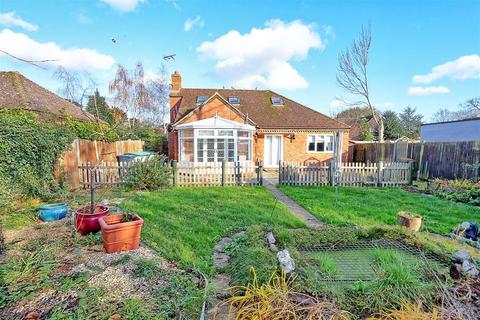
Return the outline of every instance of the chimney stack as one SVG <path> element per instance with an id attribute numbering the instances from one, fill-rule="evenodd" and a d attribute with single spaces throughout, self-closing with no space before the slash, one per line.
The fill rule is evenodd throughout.
<path id="1" fill-rule="evenodd" d="M 179 72 L 178 71 L 174 71 L 174 72 L 171 76 L 171 92 L 174 93 L 178 93 L 182 86 L 181 80 L 181 76 Z"/>

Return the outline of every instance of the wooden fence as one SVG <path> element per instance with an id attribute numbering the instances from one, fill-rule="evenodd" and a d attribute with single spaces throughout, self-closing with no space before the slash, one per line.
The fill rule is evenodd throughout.
<path id="1" fill-rule="evenodd" d="M 366 163 L 345 163 L 341 162 L 336 164 L 332 161 L 330 162 L 312 165 L 304 165 L 300 163 L 291 163 L 281 162 L 279 166 L 279 183 L 286 185 L 333 185 L 337 183 L 342 186 L 368 186 L 391 187 L 398 186 L 411 183 L 412 175 L 412 167 L 410 163 L 392 162 Z"/>
<path id="2" fill-rule="evenodd" d="M 117 186 L 124 182 L 124 178 L 125 174 L 129 171 L 133 163 L 134 162 L 103 162 L 96 165 L 92 163 L 89 162 L 80 164 L 78 167 L 79 182 L 81 187 L 86 189 L 90 186 L 90 182 L 93 181 L 95 187 L 110 187 Z"/>
<path id="3" fill-rule="evenodd" d="M 250 161 L 207 163 L 194 163 L 184 162 L 186 163 L 172 161 L 173 186 L 218 186 L 249 185 L 263 185 L 263 179 L 262 174 L 263 168 L 260 162 L 255 163 Z"/>
<path id="4" fill-rule="evenodd" d="M 231 162 L 209 163 L 178 163 L 173 160 L 171 164 L 172 170 L 172 185 L 182 187 L 216 186 L 251 185 L 263 185 L 263 167 L 261 163 L 248 162 Z M 117 186 L 123 183 L 125 174 L 131 170 L 133 162 L 104 162 L 94 165 L 93 163 L 87 162 L 78 166 L 81 187 L 88 188 L 92 180 L 95 187 L 106 187 Z"/>
<path id="5" fill-rule="evenodd" d="M 480 175 L 480 141 L 450 142 L 412 142 L 401 141 L 397 142 L 374 143 L 376 142 L 355 143 L 349 147 L 349 161 L 354 162 L 368 162 L 377 163 L 378 161 L 395 162 L 413 162 L 414 176 L 419 178 L 471 179 L 478 182 Z"/>
<path id="6" fill-rule="evenodd" d="M 143 151 L 144 142 L 140 140 L 128 140 L 111 142 L 93 141 L 80 139 L 76 139 L 72 144 L 70 149 L 65 153 L 59 161 L 58 164 L 63 170 L 71 189 L 75 189 L 79 187 L 83 187 L 85 180 L 81 180 L 81 172 L 79 169 L 80 166 L 84 166 L 88 163 L 94 164 L 103 163 L 113 163 L 117 161 L 117 156 L 129 152 L 134 152 Z M 57 174 L 59 174 L 59 170 L 57 165 Z"/>

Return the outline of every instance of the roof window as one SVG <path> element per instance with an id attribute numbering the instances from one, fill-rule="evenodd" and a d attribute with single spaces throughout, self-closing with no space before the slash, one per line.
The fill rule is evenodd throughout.
<path id="1" fill-rule="evenodd" d="M 280 97 L 271 97 L 271 101 L 273 105 L 278 106 L 282 106 L 284 103 L 283 99 Z"/>
<path id="2" fill-rule="evenodd" d="M 197 96 L 196 101 L 197 104 L 201 104 L 205 102 L 208 98 L 208 96 Z"/>
<path id="3" fill-rule="evenodd" d="M 240 98 L 237 96 L 231 96 L 229 97 L 228 98 L 228 102 L 231 104 L 235 105 L 239 105 L 240 103 Z"/>

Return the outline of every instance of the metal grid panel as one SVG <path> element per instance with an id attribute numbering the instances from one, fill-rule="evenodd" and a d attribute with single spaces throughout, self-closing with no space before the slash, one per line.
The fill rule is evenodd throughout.
<path id="1" fill-rule="evenodd" d="M 373 257 L 376 249 L 390 249 L 402 253 L 402 259 L 411 260 L 412 262 L 419 261 L 425 263 L 428 259 L 440 265 L 445 265 L 446 261 L 440 257 L 431 253 L 425 252 L 416 247 L 409 245 L 398 239 L 381 239 L 377 240 L 362 241 L 351 244 L 322 245 L 307 247 L 299 247 L 298 250 L 304 254 L 307 261 L 314 265 L 327 258 L 335 263 L 336 269 L 333 274 L 319 271 L 317 275 L 321 281 L 334 282 L 344 282 L 367 281 L 372 280 L 375 274 L 372 268 Z"/>

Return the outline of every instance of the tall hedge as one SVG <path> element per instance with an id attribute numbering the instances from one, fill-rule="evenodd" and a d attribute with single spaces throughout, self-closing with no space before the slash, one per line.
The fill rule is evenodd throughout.
<path id="1" fill-rule="evenodd" d="M 56 197 L 61 188 L 54 176 L 54 164 L 68 148 L 74 138 L 73 134 L 63 126 L 57 126 L 49 122 L 39 121 L 34 113 L 16 109 L 11 110 L 0 110 L 0 179 L 0 183 L 17 188 L 22 195 L 46 199 Z"/>

